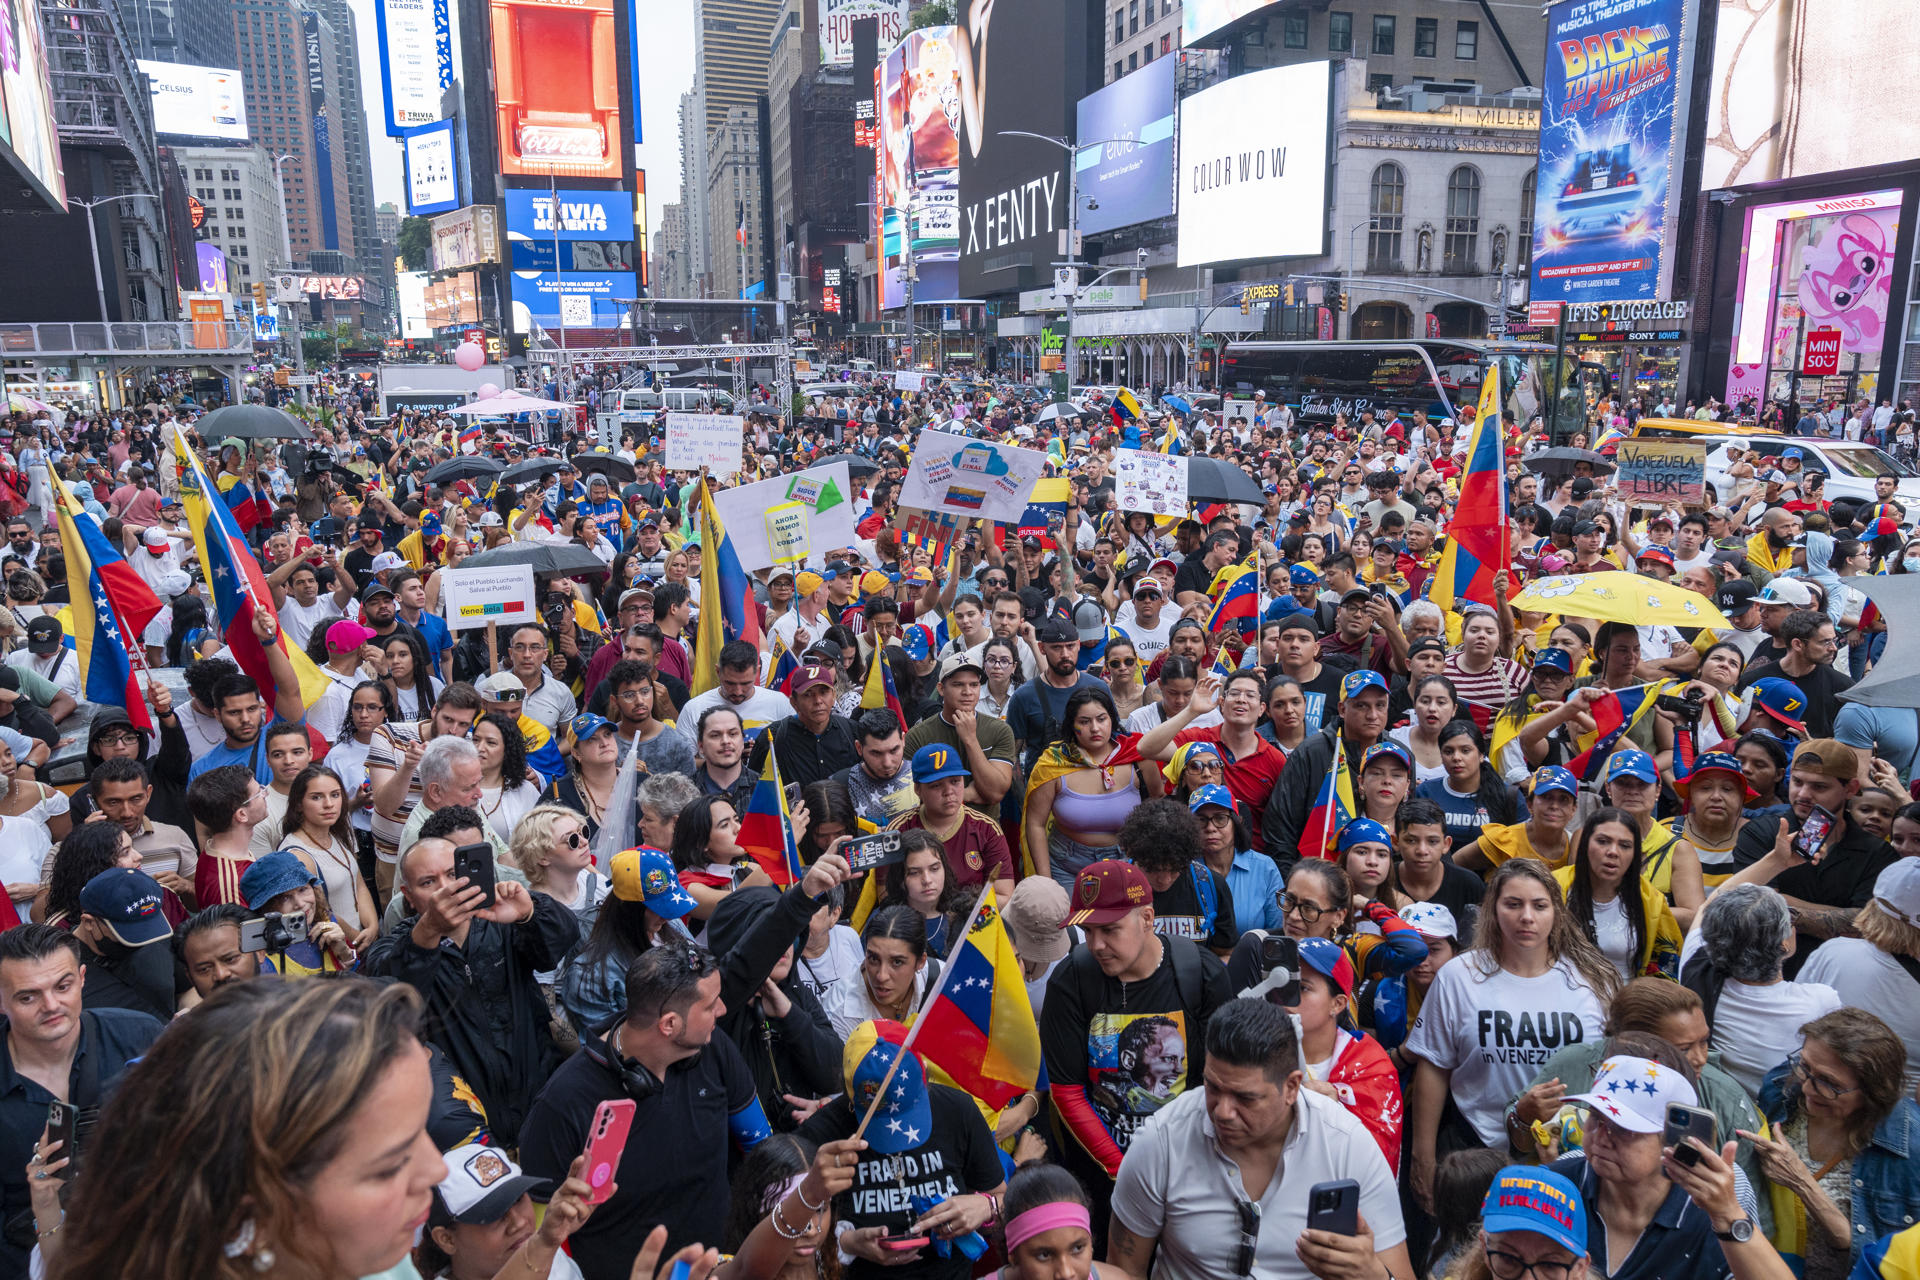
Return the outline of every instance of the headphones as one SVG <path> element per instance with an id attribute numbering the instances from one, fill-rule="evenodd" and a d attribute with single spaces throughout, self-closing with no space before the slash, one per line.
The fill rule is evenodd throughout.
<path id="1" fill-rule="evenodd" d="M 605 1068 L 628 1098 L 636 1102 L 645 1102 L 661 1092 L 663 1084 L 644 1064 L 620 1054 L 613 1048 L 611 1034 L 607 1037 L 582 1036 L 581 1047 L 591 1060 Z"/>

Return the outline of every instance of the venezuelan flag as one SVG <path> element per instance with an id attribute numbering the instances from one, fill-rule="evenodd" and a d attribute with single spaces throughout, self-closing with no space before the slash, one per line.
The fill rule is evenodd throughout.
<path id="1" fill-rule="evenodd" d="M 1617 690 L 1610 690 L 1588 708 L 1595 721 L 1594 731 L 1579 736 L 1576 743 L 1580 750 L 1566 765 L 1581 781 L 1590 781 L 1598 775 L 1605 759 L 1636 724 L 1655 707 L 1657 699 L 1670 682 L 1660 681 Z"/>
<path id="2" fill-rule="evenodd" d="M 1017 525 L 1017 531 L 1020 536 L 1045 535 L 1053 518 L 1063 519 L 1072 493 L 1071 479 L 1065 477 L 1043 478 L 1036 482 L 1028 504 Z"/>
<path id="3" fill-rule="evenodd" d="M 111 544 L 96 521 L 81 509 L 64 484 L 55 484 L 56 514 L 66 555 L 67 581 L 71 600 L 89 605 L 71 609 L 72 638 L 80 666 L 82 689 L 87 702 L 123 706 L 134 725 L 151 733 L 156 730 L 133 672 L 145 665 L 139 661 L 142 634 L 163 606 L 150 586 Z"/>
<path id="4" fill-rule="evenodd" d="M 1298 851 L 1301 857 L 1333 858 L 1338 832 L 1358 814 L 1351 778 L 1345 758 L 1342 736 L 1337 733 L 1333 737 L 1334 751 L 1327 776 L 1323 781 L 1301 836 Z"/>
<path id="5" fill-rule="evenodd" d="M 717 685 L 719 651 L 725 643 L 742 639 L 758 648 L 762 641 L 759 617 L 746 574 L 718 516 L 705 478 L 700 481 L 695 503 L 701 519 L 701 581 L 703 585 L 703 606 L 697 628 L 695 676 L 691 693 L 697 695 Z"/>
<path id="6" fill-rule="evenodd" d="M 1230 625 L 1244 638 L 1257 632 L 1259 621 L 1259 577 L 1256 569 L 1244 561 L 1227 565 L 1217 573 L 1209 591 L 1215 603 L 1207 624 L 1209 632 L 1220 633 Z"/>
<path id="7" fill-rule="evenodd" d="M 794 884 L 804 872 L 793 836 L 791 820 L 779 771 L 773 738 L 769 733 L 766 737 L 768 748 L 766 766 L 749 798 L 745 811 L 740 818 L 737 842 L 777 885 Z"/>
<path id="8" fill-rule="evenodd" d="M 786 693 L 787 683 L 793 671 L 797 670 L 800 664 L 793 654 L 787 647 L 783 638 L 776 635 L 773 639 L 773 649 L 771 654 L 768 675 L 764 683 L 765 687 Z"/>
<path id="9" fill-rule="evenodd" d="M 952 949 L 947 961 L 948 973 L 938 995 L 917 1016 L 915 1046 L 932 1079 L 962 1089 L 994 1113 L 1037 1085 L 1042 1062 L 1037 1023 L 1026 991 L 1021 964 L 998 913 L 994 892 L 989 884 L 967 935 Z"/>
<path id="10" fill-rule="evenodd" d="M 1474 601 L 1494 608 L 1494 575 L 1509 572 L 1512 556 L 1504 452 L 1502 447 L 1498 364 L 1489 363 L 1476 418 L 1472 428 L 1458 500 L 1447 525 L 1447 544 L 1433 578 L 1430 600 L 1444 610 L 1457 611 L 1461 601 Z"/>
<path id="11" fill-rule="evenodd" d="M 874 650 L 860 704 L 862 710 L 885 708 L 893 712 L 899 721 L 903 734 L 907 727 L 902 706 L 899 700 L 884 646 Z"/>
<path id="12" fill-rule="evenodd" d="M 1110 408 L 1110 414 L 1116 425 L 1124 425 L 1137 422 L 1141 419 L 1143 411 L 1137 399 L 1129 389 L 1121 388 L 1115 396 Z"/>

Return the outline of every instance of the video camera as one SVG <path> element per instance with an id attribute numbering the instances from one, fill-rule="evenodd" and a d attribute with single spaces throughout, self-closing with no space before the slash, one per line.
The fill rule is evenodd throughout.
<path id="1" fill-rule="evenodd" d="M 1263 976 L 1261 981 L 1239 993 L 1242 998 L 1263 998 L 1280 1007 L 1291 1008 L 1298 1005 L 1301 991 L 1298 942 L 1291 937 L 1262 930 L 1253 930 L 1247 935 L 1257 939 L 1260 966 Z"/>

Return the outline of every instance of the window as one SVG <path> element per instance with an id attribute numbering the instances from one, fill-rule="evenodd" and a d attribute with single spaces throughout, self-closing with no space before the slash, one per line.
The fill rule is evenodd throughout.
<path id="1" fill-rule="evenodd" d="M 1128 69 L 1130 72 L 1138 68 L 1138 52 L 1128 54 Z"/>
<path id="2" fill-rule="evenodd" d="M 1402 237 L 1404 222 L 1406 173 L 1397 163 L 1387 162 L 1376 167 L 1371 177 L 1369 209 L 1371 227 L 1368 238 L 1368 270 L 1398 268 L 1402 261 Z"/>
<path id="3" fill-rule="evenodd" d="M 1163 56 L 1169 55 L 1171 48 L 1171 37 L 1170 34 L 1160 36 L 1159 53 Z"/>
<path id="4" fill-rule="evenodd" d="M 1392 55 L 1395 50 L 1395 34 L 1396 20 L 1393 15 L 1375 15 L 1373 19 L 1373 34 L 1371 52 L 1376 55 Z"/>
<path id="5" fill-rule="evenodd" d="M 1432 58 L 1437 56 L 1438 20 L 1433 18 L 1416 18 L 1416 26 L 1414 55 L 1417 57 Z"/>
<path id="6" fill-rule="evenodd" d="M 1125 39 L 1125 25 L 1124 14 L 1116 9 L 1114 16 L 1114 27 L 1113 38 L 1116 45 Z"/>
<path id="7" fill-rule="evenodd" d="M 1367 90 L 1371 93 L 1376 93 L 1383 90 L 1392 90 L 1394 77 L 1389 73 L 1371 73 L 1368 75 Z"/>
<path id="8" fill-rule="evenodd" d="M 1139 27 L 1139 0 L 1130 0 L 1129 13 L 1129 34 L 1137 34 Z"/>
<path id="9" fill-rule="evenodd" d="M 1142 65 L 1150 64 L 1154 55 L 1153 45 L 1151 39 L 1142 50 Z"/>
<path id="10" fill-rule="evenodd" d="M 1531 264 L 1535 205 L 1537 184 L 1537 171 L 1529 171 L 1522 184 L 1518 241 L 1514 255 L 1516 267 L 1527 270 Z"/>
<path id="11" fill-rule="evenodd" d="M 1330 12 L 1328 16 L 1328 47 L 1330 52 L 1350 52 L 1352 48 L 1353 15 L 1350 13 Z"/>
<path id="12" fill-rule="evenodd" d="M 1459 60 L 1471 61 L 1477 58 L 1478 23 L 1474 21 L 1461 21 L 1457 23 L 1455 57 Z"/>
<path id="13" fill-rule="evenodd" d="M 1117 80 L 1124 75 L 1124 65 L 1117 60 L 1113 68 L 1113 79 Z"/>
<path id="14" fill-rule="evenodd" d="M 1481 182 L 1477 171 L 1469 166 L 1462 165 L 1454 170 L 1448 180 L 1447 211 L 1443 250 L 1444 256 L 1443 269 L 1448 272 L 1470 272 L 1475 270 Z"/>

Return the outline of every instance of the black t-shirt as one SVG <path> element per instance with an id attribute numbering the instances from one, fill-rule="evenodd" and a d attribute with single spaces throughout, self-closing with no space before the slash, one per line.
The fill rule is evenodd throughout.
<path id="1" fill-rule="evenodd" d="M 363 589 L 368 582 L 372 580 L 372 563 L 379 551 L 370 552 L 357 542 L 342 558 L 342 564 L 354 581 L 356 590 Z M 381 550 L 385 549 L 383 543 Z"/>
<path id="2" fill-rule="evenodd" d="M 1780 893 L 1818 906 L 1858 909 L 1868 903 L 1879 873 L 1899 857 L 1891 845 L 1855 824 L 1848 822 L 1839 839 L 1817 863 L 1797 866 L 1776 876 L 1768 884 Z M 1782 815 L 1751 818 L 1741 830 L 1732 854 L 1735 870 L 1752 865 L 1773 849 L 1781 820 L 1789 823 L 1789 830 L 1797 832 L 1803 823 L 1790 809 Z M 1822 939 L 1798 932 L 1796 954 L 1787 960 L 1786 976 L 1792 977 Z"/>
<path id="3" fill-rule="evenodd" d="M 1186 874 L 1179 875 L 1168 889 L 1153 895 L 1154 930 L 1165 937 L 1190 939 L 1218 952 L 1231 950 L 1238 936 L 1230 890 L 1225 879 L 1210 868 L 1198 863 L 1191 863 Z M 1214 900 L 1211 927 L 1206 923 L 1195 875 L 1205 875 L 1212 883 Z"/>
<path id="4" fill-rule="evenodd" d="M 932 1122 L 927 1142 L 890 1156 L 868 1150 L 861 1153 L 854 1186 L 839 1198 L 839 1217 L 857 1228 L 884 1226 L 892 1236 L 904 1236 L 917 1215 L 910 1208 L 910 1196 L 921 1195 L 937 1200 L 990 1191 L 1005 1180 L 992 1135 L 973 1100 L 959 1089 L 931 1083 L 927 1084 Z M 957 1247 L 943 1260 L 929 1245 L 915 1262 L 883 1267 L 858 1258 L 844 1272 L 852 1280 L 873 1277 L 918 1277 L 924 1280 L 968 1280 L 972 1264 Z M 817 1144 L 851 1137 L 859 1121 L 844 1095 L 828 1103 L 801 1125 L 797 1133 Z"/>
<path id="5" fill-rule="evenodd" d="M 1442 861 L 1442 881 L 1437 891 L 1429 898 L 1417 899 L 1403 890 L 1399 891 L 1402 901 L 1430 901 L 1445 907 L 1452 913 L 1457 926 L 1456 949 L 1470 945 L 1479 908 L 1484 898 L 1485 886 L 1482 877 L 1464 868 Z"/>
<path id="6" fill-rule="evenodd" d="M 1174 590 L 1175 600 L 1183 592 L 1208 593 L 1216 572 L 1205 564 L 1205 551 L 1199 551 L 1187 557 L 1177 569 Z"/>
<path id="7" fill-rule="evenodd" d="M 1321 671 L 1312 679 L 1299 681 L 1305 701 L 1304 720 L 1305 732 L 1310 735 L 1328 726 L 1334 720 L 1340 699 L 1340 689 L 1346 670 L 1331 661 L 1321 661 Z"/>
<path id="8" fill-rule="evenodd" d="M 1840 672 L 1828 663 L 1816 663 L 1811 671 L 1803 676 L 1788 675 L 1776 662 L 1764 662 L 1757 665 L 1749 664 L 1741 678 L 1738 689 L 1743 692 L 1761 678 L 1775 677 L 1791 681 L 1806 695 L 1808 705 L 1803 718 L 1810 738 L 1827 738 L 1833 736 L 1833 723 L 1839 708 L 1838 694 L 1854 685 L 1852 677 Z"/>

